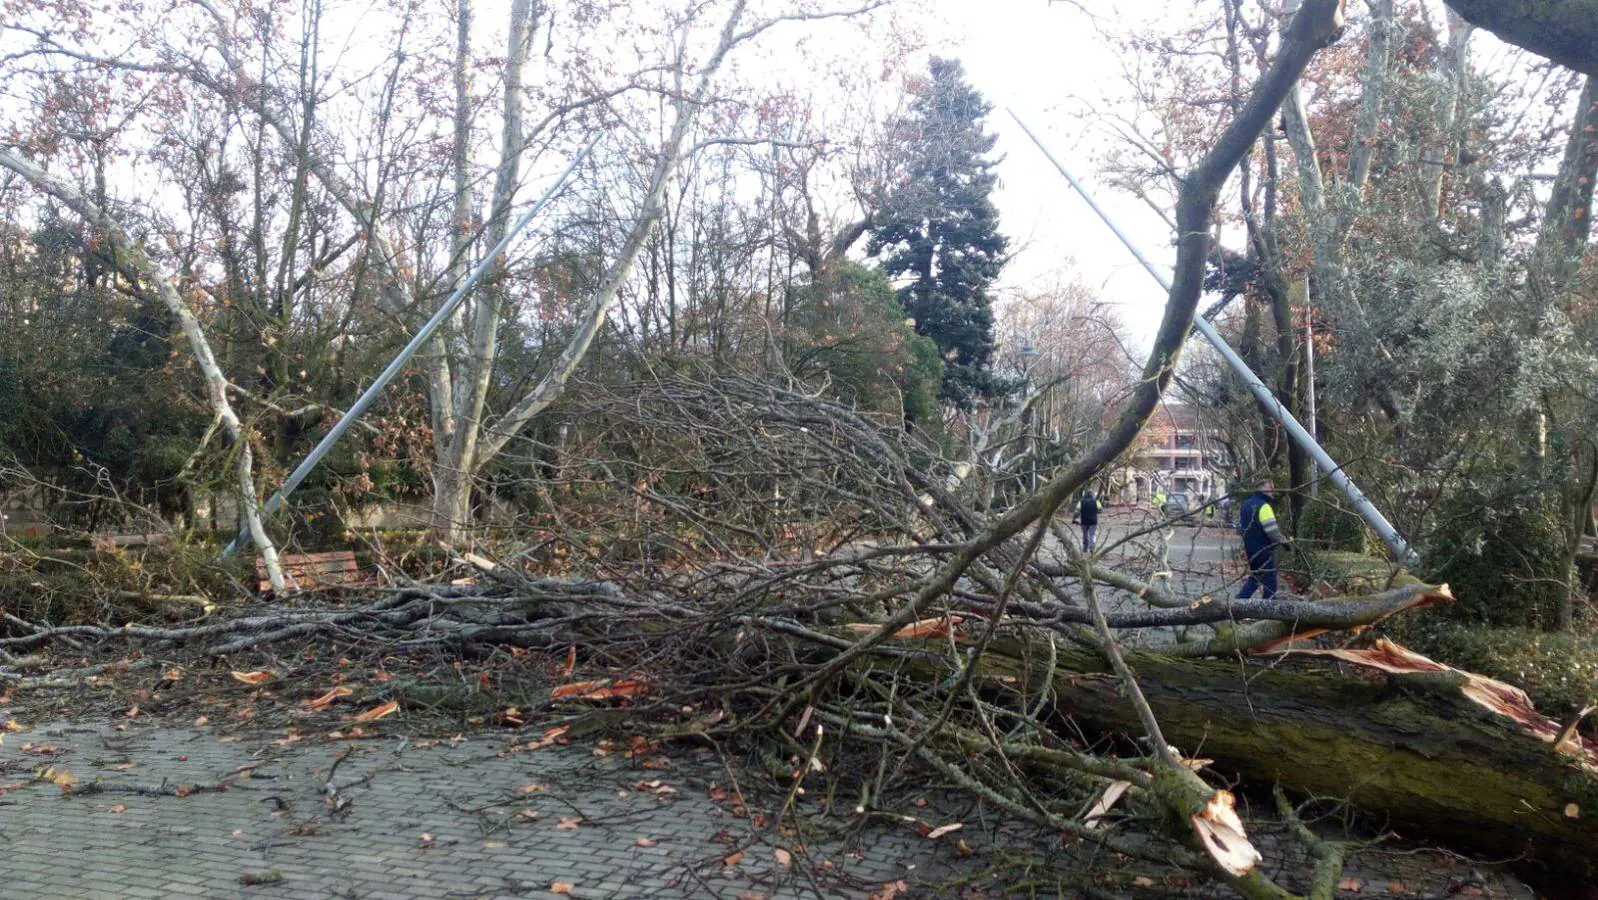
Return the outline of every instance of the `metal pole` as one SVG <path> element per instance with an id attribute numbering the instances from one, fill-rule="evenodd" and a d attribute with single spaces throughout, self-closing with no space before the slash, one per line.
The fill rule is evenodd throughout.
<path id="1" fill-rule="evenodd" d="M 1208 321 L 1201 316 L 1195 316 L 1193 326 L 1221 355 L 1252 392 L 1259 403 L 1274 417 L 1344 495 L 1398 559 L 1411 563 L 1418 561 L 1418 556 L 1381 513 L 1306 430 L 1277 399 L 1274 394 L 1230 347 Z M 1092 195 L 1055 157 L 1013 110 L 1007 110 L 1030 139 L 1168 294 L 1171 289 L 1170 279 L 1151 263 L 1136 244 L 1098 204 Z"/>
<path id="2" fill-rule="evenodd" d="M 1312 439 L 1318 441 L 1318 435 L 1315 384 L 1314 355 L 1314 338 L 1309 288 L 1309 278 L 1307 274 L 1304 278 L 1303 306 L 1305 319 L 1306 389 L 1307 421 L 1307 430 Z M 1318 496 L 1320 467 L 1312 461 L 1310 490 L 1312 496 Z"/>
<path id="3" fill-rule="evenodd" d="M 362 415 L 373 405 L 381 392 L 462 303 L 471 290 L 491 268 L 521 230 L 529 224 L 565 185 L 601 139 L 603 134 L 596 136 L 581 149 L 534 205 L 513 222 L 499 242 L 490 250 L 438 310 L 422 327 L 378 377 L 348 409 L 263 506 L 260 513 L 263 520 L 281 507 L 287 496 L 293 492 Z M 242 546 L 249 536 L 246 528 L 221 552 L 225 559 Z"/>

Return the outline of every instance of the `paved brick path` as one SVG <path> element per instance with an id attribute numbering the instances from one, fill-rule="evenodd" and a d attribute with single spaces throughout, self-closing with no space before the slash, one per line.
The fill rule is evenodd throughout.
<path id="1" fill-rule="evenodd" d="M 858 841 L 802 837 L 773 827 L 755 807 L 739 810 L 727 774 L 712 753 L 683 749 L 648 755 L 652 769 L 620 748 L 596 756 L 593 740 L 530 750 L 503 732 L 449 740 L 415 740 L 392 735 L 367 740 L 273 743 L 274 733 L 231 738 L 209 727 L 187 729 L 130 723 L 125 726 L 53 726 L 5 735 L 0 748 L 0 896 L 7 898 L 129 897 L 414 898 L 552 896 L 567 884 L 572 897 L 722 897 L 726 898 L 863 897 L 894 881 L 926 886 L 979 863 L 953 852 L 958 836 L 983 846 L 974 830 L 935 841 L 919 837 L 909 825 L 875 826 Z M 98 782 L 101 791 L 69 795 L 45 777 L 65 771 L 82 786 Z M 344 808 L 336 810 L 321 789 L 328 769 L 347 750 L 332 779 Z M 281 881 L 247 886 L 242 877 L 279 875 Z M 203 790 L 223 782 L 226 791 Z"/>

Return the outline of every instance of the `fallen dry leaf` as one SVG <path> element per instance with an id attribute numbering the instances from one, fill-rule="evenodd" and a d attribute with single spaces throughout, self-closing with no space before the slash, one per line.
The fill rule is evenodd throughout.
<path id="1" fill-rule="evenodd" d="M 126 811 L 126 807 L 125 804 L 118 803 L 108 809 L 113 813 L 121 813 Z"/>
<path id="2" fill-rule="evenodd" d="M 59 786 L 65 791 L 72 785 L 78 783 L 78 779 L 68 771 L 54 766 L 47 766 L 35 770 L 35 776 L 41 780 L 49 781 Z"/>
<path id="3" fill-rule="evenodd" d="M 1338 891 L 1357 893 L 1362 892 L 1364 885 L 1363 881 L 1353 878 L 1344 878 L 1338 882 L 1336 887 Z"/>
<path id="4" fill-rule="evenodd" d="M 879 890 L 868 893 L 868 900 L 894 900 L 902 894 L 908 893 L 908 885 L 903 879 L 885 884 Z"/>
<path id="5" fill-rule="evenodd" d="M 559 820 L 556 827 L 561 830 L 572 830 L 578 828 L 582 821 L 581 817 L 564 817 Z"/>
<path id="6" fill-rule="evenodd" d="M 352 695 L 354 690 L 346 686 L 338 686 L 308 702 L 307 708 L 314 711 L 323 709 L 337 700 Z"/>
<path id="7" fill-rule="evenodd" d="M 736 866 L 744 859 L 745 855 L 743 851 L 736 851 L 723 858 L 723 866 Z"/>
<path id="8" fill-rule="evenodd" d="M 383 704 L 366 711 L 354 717 L 355 722 L 370 722 L 378 720 L 394 713 L 400 708 L 397 700 L 391 700 Z"/>
<path id="9" fill-rule="evenodd" d="M 635 840 L 635 846 L 646 848 L 656 846 L 657 841 L 653 839 L 645 837 L 640 837 Z"/>
<path id="10" fill-rule="evenodd" d="M 1155 883 L 1153 879 L 1147 876 L 1139 875 L 1134 878 L 1132 882 L 1133 885 L 1139 887 L 1152 887 Z"/>
<path id="11" fill-rule="evenodd" d="M 574 887 L 573 883 L 556 881 L 551 884 L 550 891 L 551 893 L 564 895 L 569 894 L 573 891 Z"/>
<path id="12" fill-rule="evenodd" d="M 208 716 L 204 715 L 201 715 L 194 720 L 193 727 L 202 727 L 209 724 L 210 720 Z"/>
<path id="13" fill-rule="evenodd" d="M 785 868 L 791 866 L 792 862 L 792 854 L 784 848 L 776 848 L 773 852 L 773 856 L 777 864 Z"/>
<path id="14" fill-rule="evenodd" d="M 926 834 L 927 839 L 934 840 L 964 827 L 962 822 L 953 822 L 933 829 Z"/>
<path id="15" fill-rule="evenodd" d="M 517 790 L 518 793 L 523 794 L 541 793 L 547 791 L 547 785 L 540 783 L 531 783 L 520 786 Z"/>
<path id="16" fill-rule="evenodd" d="M 542 737 L 538 740 L 529 742 L 526 749 L 535 750 L 550 746 L 558 742 L 563 742 L 565 736 L 570 730 L 570 725 L 562 725 L 550 728 L 544 731 Z"/>
<path id="17" fill-rule="evenodd" d="M 248 685 L 256 686 L 265 683 L 273 678 L 273 673 L 266 671 L 257 671 L 243 672 L 235 670 L 229 674 L 236 680 Z"/>

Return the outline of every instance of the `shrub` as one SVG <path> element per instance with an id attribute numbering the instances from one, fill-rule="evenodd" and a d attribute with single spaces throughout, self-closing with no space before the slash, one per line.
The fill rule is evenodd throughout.
<path id="1" fill-rule="evenodd" d="M 1478 488 L 1459 488 L 1439 504 L 1435 528 L 1422 550 L 1426 565 L 1421 577 L 1429 581 L 1450 583 L 1458 602 L 1439 608 L 1433 615 L 1452 621 L 1479 623 L 1508 627 L 1554 628 L 1570 579 L 1565 556 L 1565 535 L 1556 502 L 1533 491 L 1500 491 L 1493 494 Z"/>
<path id="2" fill-rule="evenodd" d="M 1297 537 L 1317 549 L 1354 553 L 1365 553 L 1370 549 L 1367 545 L 1367 530 L 1362 520 L 1354 513 L 1320 498 L 1310 498 L 1305 502 L 1297 526 Z"/>

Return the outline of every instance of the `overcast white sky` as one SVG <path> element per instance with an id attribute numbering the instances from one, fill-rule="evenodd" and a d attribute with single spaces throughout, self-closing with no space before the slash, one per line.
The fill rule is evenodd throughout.
<path id="1" fill-rule="evenodd" d="M 935 0 L 930 6 L 937 21 L 927 35 L 935 40 L 934 52 L 960 58 L 973 85 L 997 107 L 988 125 L 998 138 L 1000 185 L 995 197 L 1004 231 L 1021 250 L 1005 272 L 1004 285 L 1020 288 L 1050 284 L 1063 271 L 1072 270 L 1119 311 L 1135 340 L 1142 345 L 1151 339 L 1164 305 L 1164 293 L 1003 110 L 1008 106 L 1022 117 L 1066 167 L 1093 189 L 1095 155 L 1103 148 L 1102 137 L 1083 133 L 1079 121 L 1065 113 L 1080 106 L 1076 98 L 1118 93 L 1120 69 L 1092 22 L 1070 4 L 1037 0 Z M 1174 256 L 1167 227 L 1142 202 L 1103 188 L 1093 193 L 1157 264 L 1167 266 Z"/>

